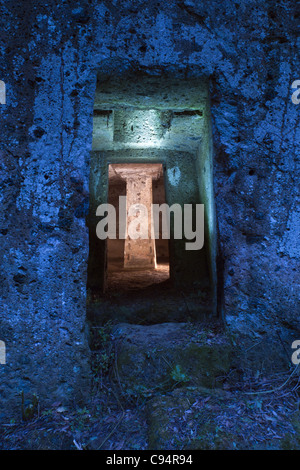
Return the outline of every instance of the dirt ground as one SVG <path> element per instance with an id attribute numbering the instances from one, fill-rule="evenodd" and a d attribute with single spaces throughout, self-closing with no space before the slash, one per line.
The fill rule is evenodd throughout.
<path id="1" fill-rule="evenodd" d="M 239 371 L 240 381 L 234 369 L 225 378 L 221 377 L 216 387 L 211 389 L 191 385 L 180 380 L 165 390 L 157 392 L 145 389 L 134 393 L 119 386 L 114 355 L 104 330 L 101 330 L 102 341 L 107 342 L 107 347 L 94 350 L 93 379 L 93 390 L 91 396 L 83 406 L 75 403 L 67 407 L 57 402 L 46 408 L 40 403 L 22 410 L 20 401 L 20 417 L 0 424 L 0 450 L 7 450 L 130 450 L 194 450 L 201 449 L 216 450 L 269 449 L 273 450 L 290 449 L 300 450 L 300 379 L 298 367 L 285 372 L 270 375 L 252 374 L 246 371 Z"/>
<path id="2" fill-rule="evenodd" d="M 273 369 L 252 368 L 257 360 L 255 355 L 256 345 L 248 345 L 240 367 L 233 366 L 225 375 L 217 377 L 216 386 L 209 388 L 185 381 L 184 374 L 178 373 L 176 380 L 163 389 L 147 388 L 137 389 L 133 392 L 130 386 L 121 388 L 112 333 L 114 324 L 110 319 L 116 310 L 122 313 L 116 320 L 127 320 L 134 315 L 140 318 L 139 325 L 148 325 L 150 314 L 152 324 L 173 314 L 175 321 L 184 317 L 186 322 L 193 317 L 193 312 L 202 311 L 201 337 L 208 342 L 217 335 L 222 326 L 217 322 L 213 327 L 209 319 L 209 330 L 205 326 L 205 312 L 209 311 L 209 304 L 205 295 L 201 296 L 196 285 L 190 291 L 174 290 L 168 283 L 168 269 L 163 265 L 158 271 L 141 274 L 128 272 L 123 278 L 115 271 L 110 271 L 110 287 L 101 305 L 94 298 L 89 308 L 94 311 L 93 336 L 91 344 L 93 384 L 91 396 L 86 399 L 84 405 L 75 402 L 67 406 L 57 401 L 46 407 L 37 399 L 25 397 L 30 400 L 23 405 L 20 396 L 19 417 L 0 423 L 0 450 L 150 450 L 245 449 L 300 449 L 300 372 L 298 366 L 290 366 L 285 369 Z M 103 322 L 97 326 L 97 314 Z"/>
<path id="3" fill-rule="evenodd" d="M 25 449 L 42 450 L 136 450 L 157 449 L 173 450 L 210 449 L 273 449 L 300 449 L 300 431 L 299 392 L 293 381 L 280 388 L 287 378 L 283 376 L 266 379 L 251 385 L 253 395 L 249 394 L 249 387 L 245 384 L 240 388 L 215 391 L 178 389 L 157 397 L 136 397 L 130 400 L 118 395 L 117 391 L 105 380 L 100 384 L 89 405 L 82 408 L 75 406 L 67 409 L 59 403 L 55 403 L 48 409 L 39 409 L 34 417 L 28 421 L 10 422 L 2 423 L 0 427 L 0 450 L 21 450 Z M 255 394 L 252 389 L 258 389 Z"/>

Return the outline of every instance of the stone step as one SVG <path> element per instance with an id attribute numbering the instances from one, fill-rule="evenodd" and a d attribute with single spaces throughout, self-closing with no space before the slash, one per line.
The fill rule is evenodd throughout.
<path id="1" fill-rule="evenodd" d="M 115 327 L 113 331 L 116 358 L 115 363 L 114 378 L 118 383 L 123 393 L 130 396 L 150 396 L 159 393 L 173 390 L 177 387 L 184 386 L 201 386 L 210 388 L 221 387 L 223 378 L 230 369 L 233 357 L 233 351 L 231 343 L 222 331 L 215 332 L 207 326 L 184 323 L 163 323 L 152 325 L 142 325 L 120 324 Z"/>

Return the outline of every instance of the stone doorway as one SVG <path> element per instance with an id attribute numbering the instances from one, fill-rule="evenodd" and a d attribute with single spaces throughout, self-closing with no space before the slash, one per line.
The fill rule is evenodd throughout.
<path id="1" fill-rule="evenodd" d="M 161 306 L 166 305 L 166 297 L 172 299 L 171 314 L 163 307 L 153 322 L 165 321 L 174 317 L 179 321 L 186 320 L 187 315 L 194 318 L 204 309 L 203 302 L 207 311 L 216 315 L 217 285 L 216 260 L 216 225 L 213 186 L 212 137 L 208 84 L 205 79 L 180 80 L 163 77 L 138 77 L 119 79 L 98 80 L 94 105 L 93 128 L 93 149 L 91 154 L 90 173 L 89 257 L 87 286 L 91 298 L 95 298 L 102 304 L 96 316 L 104 321 L 110 310 L 115 315 L 125 309 L 125 299 L 120 308 L 112 308 L 112 300 L 108 298 L 118 277 L 122 278 L 120 270 L 128 276 L 132 259 L 132 247 L 126 246 L 127 241 L 98 240 L 96 234 L 96 227 L 99 220 L 96 215 L 97 207 L 110 201 L 112 196 L 110 192 L 114 184 L 116 194 L 125 196 L 128 188 L 136 183 L 125 175 L 113 176 L 113 169 L 126 165 L 140 166 L 162 165 L 165 199 L 169 207 L 178 204 L 183 208 L 186 203 L 192 206 L 204 205 L 205 244 L 203 248 L 196 251 L 186 251 L 186 239 L 174 238 L 174 226 L 171 225 L 171 235 L 168 246 L 168 267 L 162 275 L 167 278 L 166 282 L 155 283 L 155 299 Z M 159 253 L 161 248 L 158 243 L 148 244 L 148 272 L 156 275 L 154 250 Z M 146 296 L 145 286 L 137 282 L 136 287 L 140 286 L 140 296 Z M 130 313 L 127 319 L 133 322 L 140 321 L 137 315 Z M 149 193 L 149 178 L 144 177 L 144 190 Z M 114 293 L 119 292 L 120 283 L 115 285 Z M 133 304 L 132 300 L 127 299 L 130 311 Z M 158 179 L 152 182 L 152 187 L 160 183 Z M 132 271 L 141 275 L 136 265 Z M 154 303 L 153 293 L 147 299 Z M 149 301 L 144 309 L 149 312 Z M 182 306 L 173 315 L 178 304 Z M 158 285 L 164 286 L 159 294 Z M 120 264 L 117 273 L 116 261 Z M 138 254 L 135 249 L 135 262 Z M 187 299 L 191 292 L 192 300 Z M 125 259 L 124 252 L 130 257 Z"/>

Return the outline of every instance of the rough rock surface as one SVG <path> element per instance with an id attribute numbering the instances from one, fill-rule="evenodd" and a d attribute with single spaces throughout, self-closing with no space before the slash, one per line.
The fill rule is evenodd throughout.
<path id="1" fill-rule="evenodd" d="M 1 2 L 0 52 L 1 78 L 7 86 L 7 105 L 0 105 L 1 127 L 0 174 L 1 202 L 0 255 L 1 263 L 0 284 L 1 302 L 0 339 L 7 343 L 7 364 L 0 367 L 0 416 L 19 408 L 19 393 L 22 389 L 27 397 L 37 392 L 43 404 L 58 397 L 68 401 L 89 393 L 89 350 L 85 335 L 88 234 L 85 219 L 88 210 L 89 162 L 92 140 L 92 116 L 97 73 L 105 77 L 143 72 L 151 75 L 170 74 L 178 78 L 204 76 L 210 79 L 214 151 L 214 185 L 218 226 L 219 262 L 218 268 L 225 318 L 232 329 L 262 335 L 284 330 L 287 349 L 299 329 L 299 107 L 291 102 L 291 83 L 299 77 L 299 14 L 296 1 L 251 0 L 198 2 L 194 0 L 166 1 L 131 0 L 20 2 L 8 0 Z"/>

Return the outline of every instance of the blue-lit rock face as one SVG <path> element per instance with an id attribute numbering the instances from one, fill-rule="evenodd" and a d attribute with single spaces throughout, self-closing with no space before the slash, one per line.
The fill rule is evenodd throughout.
<path id="1" fill-rule="evenodd" d="M 270 2 L 263 0 L 230 2 L 222 1 L 199 2 L 191 0 L 161 2 L 136 0 L 121 1 L 35 2 L 29 8 L 27 2 L 6 1 L 1 4 L 1 80 L 6 84 L 6 104 L 0 104 L 1 128 L 1 298 L 0 338 L 6 345 L 6 365 L 0 365 L 0 416 L 7 414 L 9 404 L 19 411 L 21 390 L 27 396 L 37 393 L 44 405 L 60 400 L 86 399 L 90 384 L 89 351 L 86 335 L 86 293 L 88 250 L 88 231 L 85 220 L 89 209 L 90 154 L 92 150 L 93 116 L 97 74 L 108 80 L 112 77 L 169 76 L 177 79 L 204 78 L 209 79 L 212 120 L 214 196 L 216 207 L 218 256 L 218 300 L 230 328 L 246 333 L 253 332 L 262 339 L 277 328 L 289 349 L 295 329 L 299 328 L 299 107 L 291 102 L 291 83 L 298 78 L 299 48 L 297 41 L 298 16 L 295 3 L 286 1 Z"/>

